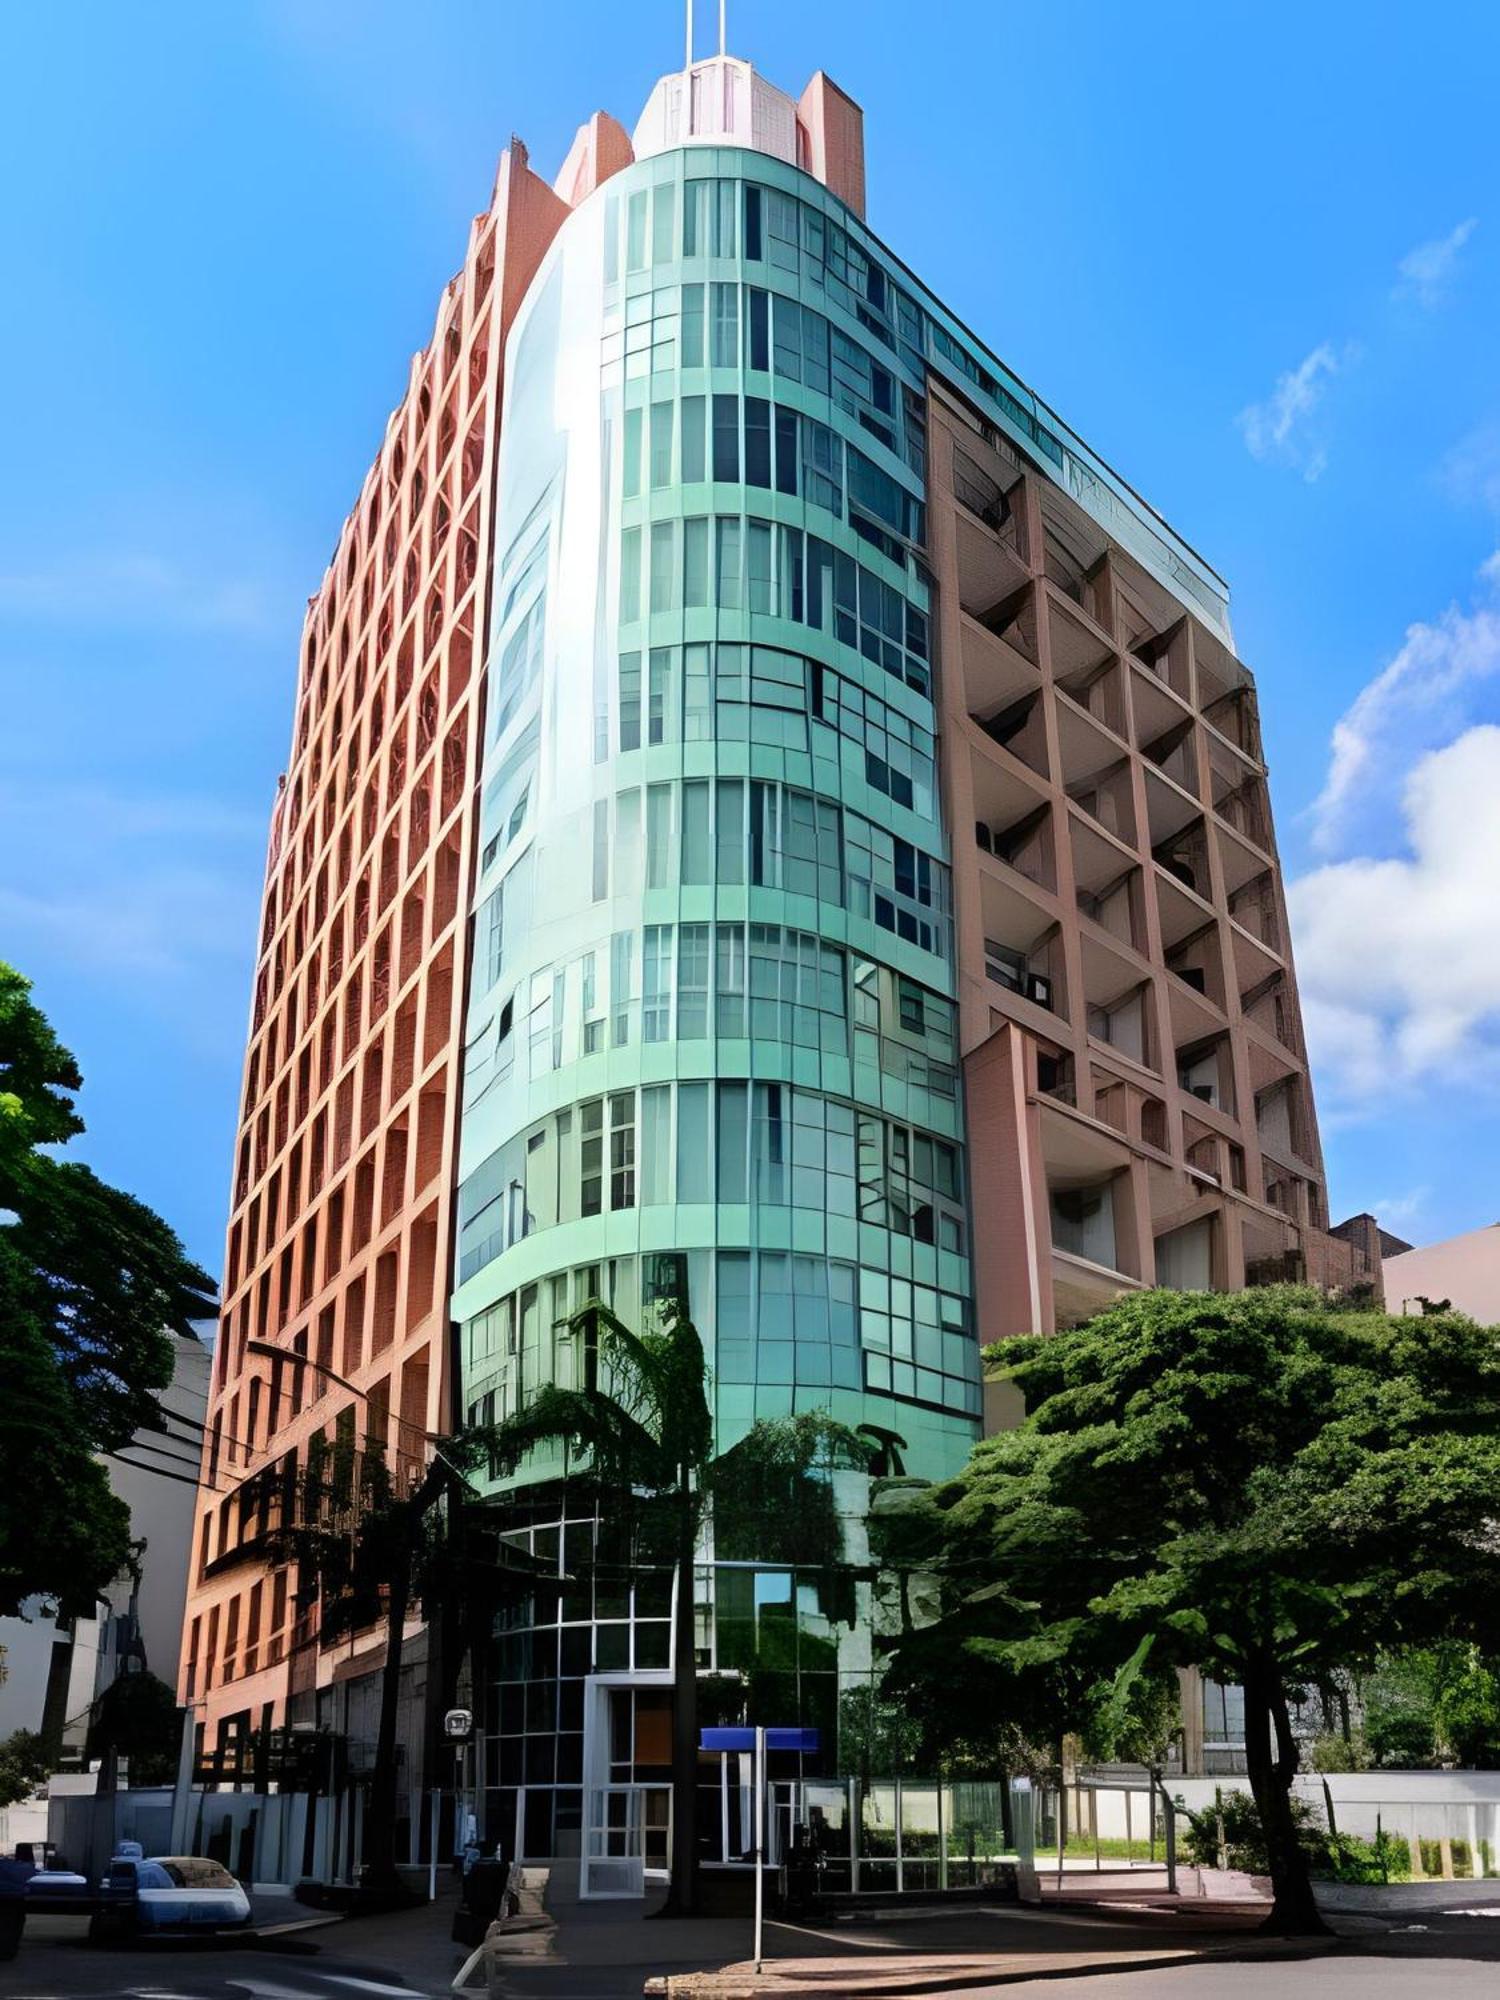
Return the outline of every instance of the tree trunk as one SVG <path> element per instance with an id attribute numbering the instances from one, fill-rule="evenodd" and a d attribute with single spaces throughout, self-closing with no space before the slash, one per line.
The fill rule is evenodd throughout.
<path id="1" fill-rule="evenodd" d="M 365 1853 L 361 1887 L 381 1897 L 400 1888 L 395 1862 L 395 1834 L 397 1791 L 396 1745 L 405 1620 L 409 1601 L 411 1564 L 408 1532 L 401 1537 L 399 1558 L 393 1566 L 389 1582 L 386 1653 L 382 1671 L 380 1708 L 375 1758 L 369 1784 L 365 1820 Z"/>
<path id="2" fill-rule="evenodd" d="M 673 1642 L 673 1798 L 670 1890 L 661 1914 L 681 1917 L 697 1913 L 698 1694 L 695 1649 L 695 1568 L 697 1513 L 686 1467 L 680 1488 Z"/>
<path id="3" fill-rule="evenodd" d="M 1265 1837 L 1273 1892 L 1273 1909 L 1265 1927 L 1282 1935 L 1327 1935 L 1313 1893 L 1306 1855 L 1298 1839 L 1290 1801 L 1290 1787 L 1297 1768 L 1298 1752 L 1287 1718 L 1285 1692 L 1275 1662 L 1263 1660 L 1247 1666 L 1243 1683 L 1247 1773 Z"/>

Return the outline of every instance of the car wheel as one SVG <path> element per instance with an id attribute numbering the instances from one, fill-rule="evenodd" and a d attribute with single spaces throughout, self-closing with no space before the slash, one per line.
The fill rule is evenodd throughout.
<path id="1" fill-rule="evenodd" d="M 137 1913 L 132 1907 L 96 1911 L 91 1919 L 88 1932 L 89 1942 L 95 1944 L 119 1943 L 133 1938 L 137 1928 Z"/>
<path id="2" fill-rule="evenodd" d="M 8 1962 L 16 1957 L 24 1928 L 25 1918 L 25 1906 L 17 1902 L 7 1901 L 0 1905 L 0 1962 Z"/>

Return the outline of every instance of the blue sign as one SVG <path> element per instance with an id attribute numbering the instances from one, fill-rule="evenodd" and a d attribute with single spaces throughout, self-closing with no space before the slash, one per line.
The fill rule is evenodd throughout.
<path id="1" fill-rule="evenodd" d="M 703 1728 L 700 1733 L 700 1750 L 722 1754 L 754 1751 L 757 1731 L 752 1727 L 734 1726 Z M 817 1728 L 769 1727 L 764 1731 L 766 1749 L 816 1755 L 820 1747 L 820 1732 Z"/>

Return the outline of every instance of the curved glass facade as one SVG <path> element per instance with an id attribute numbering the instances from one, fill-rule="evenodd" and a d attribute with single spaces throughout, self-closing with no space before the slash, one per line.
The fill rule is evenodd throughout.
<path id="1" fill-rule="evenodd" d="M 759 153 L 694 145 L 635 163 L 565 221 L 510 334 L 496 517 L 495 579 L 462 1131 L 457 1290 L 465 1408 L 472 1421 L 513 1413 L 543 1382 L 583 1379 L 567 1317 L 594 1294 L 637 1326 L 663 1298 L 680 1299 L 704 1335 L 722 1450 L 758 1419 L 815 1408 L 900 1433 L 908 1471 L 939 1478 L 959 1469 L 979 1429 L 980 1366 L 972 1306 L 949 871 L 935 772 L 931 584 L 923 566 L 925 365 L 885 269 L 858 251 L 821 186 Z M 648 1848 L 663 1841 L 662 1688 L 670 1662 L 668 1578 L 605 1568 L 548 1603 L 515 1607 L 492 1660 L 484 1759 L 489 1815 L 533 1856 L 576 1851 L 582 1802 L 608 1781 L 645 1784 Z M 778 1718 L 820 1725 L 829 1770 L 870 1699 L 874 1666 L 868 1597 L 830 1599 L 827 1579 L 743 1550 L 700 1573 L 699 1666 L 752 1675 Z M 600 1527 L 541 1454 L 528 1466 L 532 1550 L 578 1580 L 589 1575 Z"/>
<path id="2" fill-rule="evenodd" d="M 979 1410 L 954 1017 L 949 873 L 934 770 L 930 588 L 923 564 L 925 365 L 900 292 L 839 225 L 840 206 L 814 183 L 748 151 L 698 146 L 645 160 L 620 174 L 567 221 L 511 332 L 496 520 L 496 573 L 463 1123 L 456 1315 L 463 1325 L 465 1402 L 473 1416 L 511 1412 L 541 1381 L 578 1379 L 566 1316 L 596 1291 L 634 1324 L 664 1295 L 684 1299 L 711 1355 L 721 1447 L 761 1417 L 817 1406 L 902 1433 L 910 1470 L 941 1477 L 967 1455 Z"/>

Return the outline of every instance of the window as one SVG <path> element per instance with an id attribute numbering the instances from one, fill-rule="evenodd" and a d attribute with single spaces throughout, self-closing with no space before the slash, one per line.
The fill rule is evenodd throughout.
<path id="1" fill-rule="evenodd" d="M 677 989 L 677 1040 L 702 1040 L 708 1033 L 708 1006 L 710 963 L 709 926 L 705 923 L 681 925 L 678 934 Z"/>
<path id="2" fill-rule="evenodd" d="M 708 549 L 708 520 L 701 518 L 691 518 L 683 523 L 684 545 L 683 603 L 686 608 L 706 608 L 709 602 Z"/>
<path id="3" fill-rule="evenodd" d="M 747 1197 L 748 1086 L 743 1083 L 719 1084 L 717 1095 L 717 1177 L 718 1199 L 721 1204 L 744 1204 Z"/>
<path id="4" fill-rule="evenodd" d="M 716 926 L 715 1030 L 720 1038 L 743 1039 L 746 1033 L 746 952 L 744 926 L 733 923 L 721 923 Z"/>
<path id="5" fill-rule="evenodd" d="M 678 1202 L 683 1203 L 706 1203 L 714 1200 L 713 1156 L 710 1140 L 710 1084 L 703 1082 L 682 1082 L 677 1088 L 676 1176 Z"/>
<path id="6" fill-rule="evenodd" d="M 721 609 L 739 609 L 742 603 L 741 567 L 742 525 L 738 519 L 721 517 L 717 519 L 716 602 Z"/>
<path id="7" fill-rule="evenodd" d="M 653 613 L 670 611 L 676 607 L 678 600 L 676 565 L 677 527 L 673 521 L 652 523 L 650 534 L 650 608 Z"/>
<path id="8" fill-rule="evenodd" d="M 655 647 L 650 654 L 649 667 L 647 725 L 646 741 L 653 746 L 666 740 L 667 722 L 674 655 L 672 649 Z"/>
<path id="9" fill-rule="evenodd" d="M 598 1053 L 603 1047 L 604 1022 L 599 1010 L 596 953 L 590 952 L 583 955 L 581 963 L 582 1055 Z"/>
<path id="10" fill-rule="evenodd" d="M 592 839 L 592 901 L 603 901 L 609 894 L 609 819 L 610 804 L 607 798 L 594 801 Z"/>
<path id="11" fill-rule="evenodd" d="M 611 1044 L 616 1048 L 628 1045 L 630 1037 L 630 1020 L 633 996 L 633 956 L 634 936 L 631 931 L 616 932 L 611 941 Z"/>
<path id="12" fill-rule="evenodd" d="M 708 740 L 713 734 L 711 700 L 710 653 L 706 644 L 692 644 L 683 648 L 683 739 L 690 742 Z M 706 529 L 706 522 L 687 522 L 684 527 Z"/>
<path id="13" fill-rule="evenodd" d="M 682 796 L 681 865 L 683 886 L 707 886 L 714 880 L 710 839 L 711 788 L 708 780 L 688 780 L 683 783 Z"/>
<path id="14" fill-rule="evenodd" d="M 642 1040 L 646 1043 L 666 1042 L 671 1038 L 672 960 L 672 925 L 655 925 L 645 927 L 643 942 Z"/>
<path id="15" fill-rule="evenodd" d="M 702 284 L 686 284 L 682 287 L 681 302 L 682 365 L 686 368 L 698 368 L 704 365 L 704 288 Z"/>
<path id="16" fill-rule="evenodd" d="M 622 458 L 622 485 L 624 497 L 636 497 L 641 491 L 640 464 L 643 411 L 638 407 L 633 407 L 624 412 Z"/>
<path id="17" fill-rule="evenodd" d="M 716 845 L 715 881 L 721 885 L 738 885 L 745 881 L 744 781 L 736 779 L 718 781 L 715 802 Z M 763 786 L 755 786 L 757 791 L 765 790 Z"/>
<path id="18" fill-rule="evenodd" d="M 638 651 L 621 655 L 619 669 L 619 746 L 622 752 L 639 748 L 641 743 L 641 656 Z"/>
<path id="19" fill-rule="evenodd" d="M 687 396 L 682 403 L 681 438 L 681 476 L 684 484 L 701 482 L 705 476 L 705 398 L 701 396 Z"/>
<path id="20" fill-rule="evenodd" d="M 486 981 L 485 990 L 492 988 L 499 979 L 503 962 L 503 913 L 504 883 L 490 894 L 484 905 L 481 926 L 484 938 Z"/>
<path id="21" fill-rule="evenodd" d="M 744 478 L 747 485 L 769 488 L 771 484 L 771 405 L 765 398 L 745 397 L 745 411 Z"/>
<path id="22" fill-rule="evenodd" d="M 647 212 L 647 192 L 643 190 L 629 195 L 627 205 L 626 242 L 626 267 L 629 272 L 639 271 L 645 267 L 648 217 Z"/>
<path id="23" fill-rule="evenodd" d="M 739 481 L 739 399 L 736 395 L 716 394 L 713 398 L 713 477 L 716 481 L 735 482 Z"/>
<path id="24" fill-rule="evenodd" d="M 646 865 L 646 886 L 647 890 L 667 888 L 675 879 L 672 833 L 672 815 L 674 787 L 666 782 L 647 787 Z"/>
<path id="25" fill-rule="evenodd" d="M 645 1207 L 666 1204 L 673 1199 L 673 1160 L 671 1122 L 671 1088 L 665 1085 L 642 1088 L 640 1105 L 640 1204 Z"/>
<path id="26" fill-rule="evenodd" d="M 621 540 L 620 619 L 624 624 L 638 621 L 641 614 L 641 573 L 642 541 L 640 528 L 632 527 L 623 530 Z"/>
<path id="27" fill-rule="evenodd" d="M 769 315 L 769 294 L 760 288 L 750 288 L 747 294 L 747 339 L 748 347 L 747 364 L 750 369 L 763 372 L 768 371 L 770 366 Z"/>
<path id="28" fill-rule="evenodd" d="M 580 1149 L 580 1214 L 586 1217 L 602 1213 L 603 1161 L 603 1099 L 594 1099 L 579 1106 L 581 1142 Z"/>
<path id="29" fill-rule="evenodd" d="M 657 401 L 650 408 L 650 487 L 660 489 L 671 485 L 673 478 L 673 446 L 675 407 L 671 401 Z M 630 415 L 639 413 L 627 412 L 627 423 Z"/>
<path id="30" fill-rule="evenodd" d="M 611 1095 L 610 1103 L 610 1205 L 612 1211 L 635 1206 L 635 1093 L 631 1091 Z"/>
<path id="31" fill-rule="evenodd" d="M 668 263 L 672 260 L 675 237 L 675 209 L 676 189 L 672 182 L 664 182 L 652 189 L 652 263 L 658 266 Z"/>
<path id="32" fill-rule="evenodd" d="M 736 370 L 739 366 L 739 286 L 726 283 L 714 283 L 711 288 L 710 366 Z"/>

